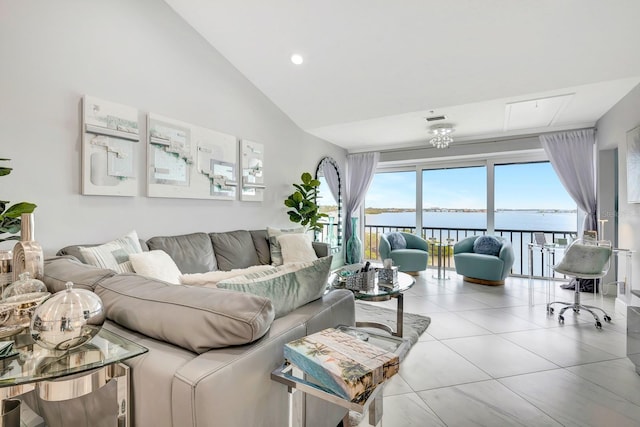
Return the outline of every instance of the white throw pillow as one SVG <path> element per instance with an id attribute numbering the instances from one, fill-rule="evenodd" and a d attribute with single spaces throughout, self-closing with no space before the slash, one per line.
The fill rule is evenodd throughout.
<path id="1" fill-rule="evenodd" d="M 277 237 L 278 242 L 282 251 L 283 264 L 288 264 L 294 262 L 305 262 L 317 260 L 318 258 L 312 246 L 311 237 L 307 234 L 284 234 Z"/>
<path id="2" fill-rule="evenodd" d="M 129 254 L 142 253 L 142 249 L 136 231 L 134 230 L 124 236 L 102 245 L 90 247 L 81 247 L 80 251 L 86 263 L 99 267 L 113 270 L 119 273 L 126 272 L 134 272 L 133 268 L 129 260 Z"/>
<path id="3" fill-rule="evenodd" d="M 153 250 L 148 252 L 144 252 L 137 254 L 130 254 L 129 259 L 135 272 L 142 275 L 167 282 L 173 284 L 180 284 L 179 277 L 181 273 L 174 261 L 167 253 L 161 250 Z"/>
<path id="4" fill-rule="evenodd" d="M 269 265 L 259 265 L 241 269 L 234 269 L 230 271 L 214 271 L 203 273 L 184 274 L 179 277 L 180 283 L 184 285 L 202 286 L 209 287 L 216 287 L 217 283 L 223 280 L 250 273 L 262 272 L 271 270 L 275 270 L 276 267 Z"/>
<path id="5" fill-rule="evenodd" d="M 280 246 L 278 242 L 277 237 L 285 234 L 295 233 L 299 234 L 303 234 L 306 230 L 302 227 L 298 227 L 289 229 L 280 229 L 271 227 L 267 227 L 267 232 L 269 243 L 271 259 L 273 265 L 278 266 L 283 264 L 283 260 Z"/>

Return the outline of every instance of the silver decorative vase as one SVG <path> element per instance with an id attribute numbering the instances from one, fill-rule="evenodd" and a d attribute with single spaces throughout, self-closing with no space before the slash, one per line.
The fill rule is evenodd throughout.
<path id="1" fill-rule="evenodd" d="M 21 240 L 15 246 L 13 250 L 13 280 L 17 281 L 21 273 L 25 272 L 29 272 L 31 277 L 39 280 L 43 279 L 44 267 L 44 260 L 43 251 L 41 245 L 35 241 L 34 231 L 35 227 L 33 214 L 21 214 Z"/>

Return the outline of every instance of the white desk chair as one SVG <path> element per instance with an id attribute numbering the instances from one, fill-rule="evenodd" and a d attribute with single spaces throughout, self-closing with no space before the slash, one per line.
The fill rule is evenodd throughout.
<path id="1" fill-rule="evenodd" d="M 610 241 L 585 241 L 580 239 L 573 242 L 567 249 L 560 263 L 552 267 L 557 272 L 571 277 L 589 279 L 600 279 L 606 275 L 610 267 L 610 262 L 612 251 L 612 246 Z M 577 314 L 583 309 L 591 313 L 596 321 L 595 327 L 600 328 L 602 327 L 599 317 L 594 310 L 600 310 L 604 314 L 603 321 L 610 322 L 611 318 L 602 308 L 588 305 L 581 304 L 580 299 L 580 284 L 576 283 L 573 302 L 554 301 L 547 304 L 547 313 L 552 315 L 554 311 L 553 304 L 561 304 L 565 306 L 559 312 L 558 319 L 560 323 L 564 323 L 564 312 L 570 308 Z"/>

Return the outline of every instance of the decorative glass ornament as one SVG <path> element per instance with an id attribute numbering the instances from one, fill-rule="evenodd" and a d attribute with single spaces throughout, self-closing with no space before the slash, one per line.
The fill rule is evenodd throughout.
<path id="1" fill-rule="evenodd" d="M 61 350 L 65 351 L 79 346 L 93 338 L 100 330 L 105 320 L 103 305 L 99 296 L 90 291 L 82 289 L 73 289 L 73 282 L 67 282 L 65 291 L 58 292 L 46 300 L 36 308 L 31 323 L 31 334 L 34 341 L 42 347 L 53 350 Z"/>
<path id="2" fill-rule="evenodd" d="M 27 271 L 20 274 L 18 280 L 9 285 L 4 291 L 2 295 L 3 300 L 20 295 L 22 295 L 47 292 L 47 289 L 43 282 L 30 276 L 32 275 Z"/>
<path id="3" fill-rule="evenodd" d="M 51 295 L 42 281 L 32 278 L 29 272 L 25 272 L 20 275 L 20 279 L 14 282 L 4 290 L 0 304 L 0 325 L 5 327 L 12 326 L 17 331 L 29 326 L 33 314 L 37 306 L 48 297 Z"/>

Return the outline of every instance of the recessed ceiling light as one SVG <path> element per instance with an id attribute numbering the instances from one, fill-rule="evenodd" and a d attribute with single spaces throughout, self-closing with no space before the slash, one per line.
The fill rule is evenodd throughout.
<path id="1" fill-rule="evenodd" d="M 291 62 L 296 65 L 300 65 L 304 62 L 304 58 L 299 54 L 293 54 L 291 57 Z"/>

